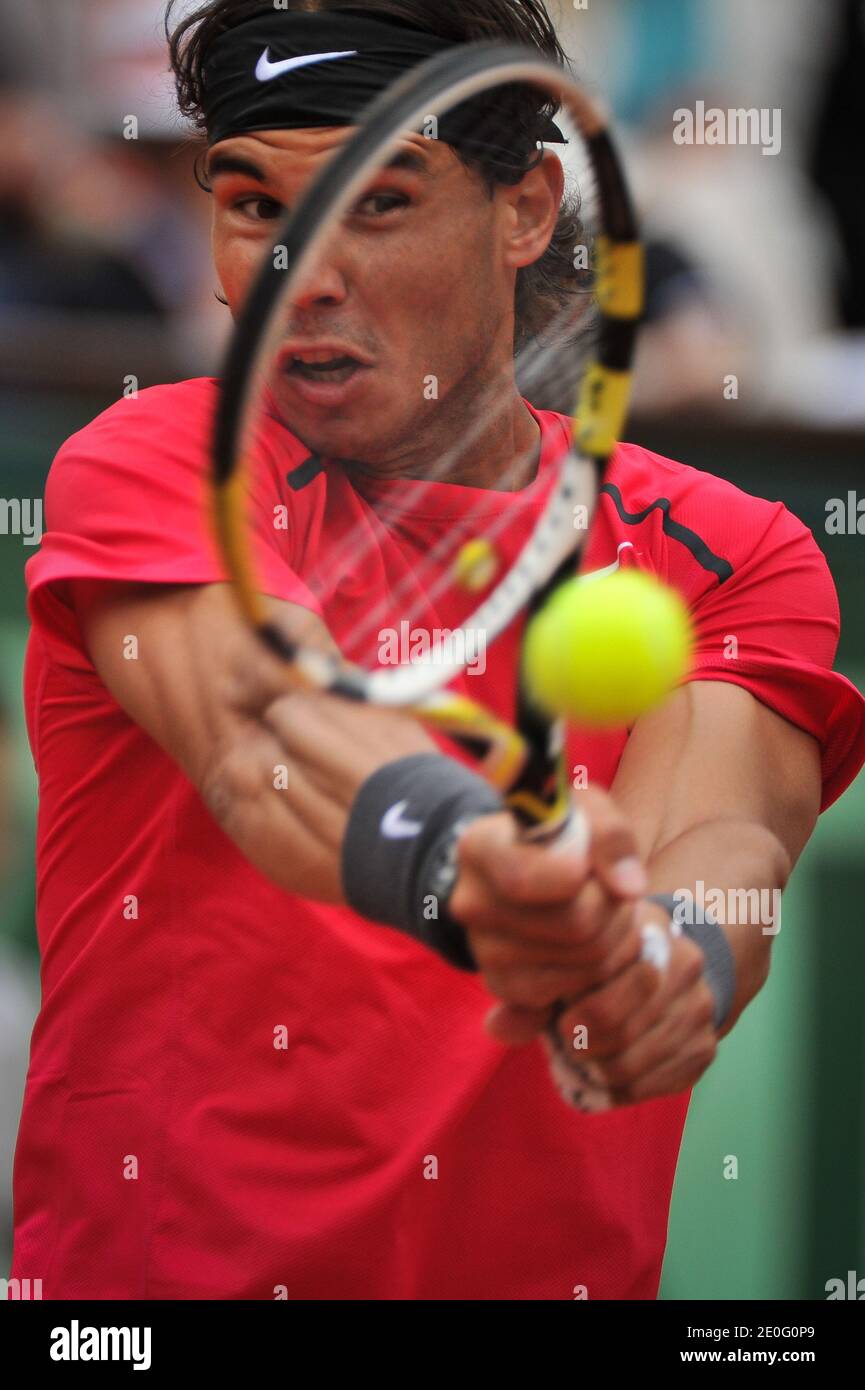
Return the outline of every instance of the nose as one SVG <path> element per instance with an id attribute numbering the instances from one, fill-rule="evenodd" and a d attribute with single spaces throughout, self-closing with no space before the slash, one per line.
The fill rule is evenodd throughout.
<path id="1" fill-rule="evenodd" d="M 341 305 L 347 297 L 347 286 L 343 275 L 335 263 L 334 258 L 326 249 L 317 254 L 312 263 L 302 272 L 291 294 L 292 304 L 297 310 L 305 310 L 316 307 Z"/>

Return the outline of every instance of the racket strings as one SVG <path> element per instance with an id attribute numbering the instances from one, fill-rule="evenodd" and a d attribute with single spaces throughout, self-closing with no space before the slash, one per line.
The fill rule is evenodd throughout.
<path id="1" fill-rule="evenodd" d="M 571 139 L 565 202 L 572 211 L 571 227 L 580 240 L 569 250 L 573 262 L 568 272 L 569 297 L 548 317 L 541 330 L 522 340 L 512 362 L 503 366 L 501 377 L 487 381 L 472 416 L 472 425 L 441 452 L 425 477 L 401 494 L 405 500 L 362 517 L 340 540 L 340 550 L 354 570 L 383 542 L 379 522 L 391 539 L 441 481 L 449 479 L 482 439 L 502 409 L 502 387 L 515 375 L 522 395 L 539 394 L 562 409 L 575 399 L 576 387 L 596 346 L 598 317 L 594 300 L 593 243 L 599 225 L 599 198 L 592 164 L 579 133 L 574 141 L 575 124 L 567 120 L 563 123 Z M 420 565 L 412 565 L 374 604 L 363 611 L 349 636 L 339 639 L 344 657 L 365 666 L 377 663 L 376 642 L 379 631 L 397 617 L 415 625 L 427 620 L 438 610 L 455 586 L 453 563 L 462 547 L 480 536 L 495 549 L 505 527 L 514 527 L 513 509 L 503 508 L 491 519 L 489 504 L 480 499 L 476 508 L 467 508 L 425 552 Z M 316 595 L 325 611 L 337 598 L 345 569 L 328 551 L 301 576 Z M 538 445 L 534 444 L 520 456 L 508 458 L 497 481 L 504 484 L 506 470 L 526 470 Z M 273 413 L 266 362 L 259 376 L 260 413 Z M 594 500 L 592 479 L 588 480 L 579 501 L 590 515 Z M 269 351 L 278 352 L 283 334 L 274 329 Z M 529 533 L 538 516 L 525 512 L 524 530 Z M 305 639 L 302 622 L 295 639 L 302 645 Z M 573 156 L 578 149 L 582 158 L 578 167 Z M 315 620 L 311 614 L 307 631 L 311 632 Z"/>
<path id="2" fill-rule="evenodd" d="M 488 501 L 480 500 L 475 508 L 468 508 L 426 552 L 422 568 L 407 575 L 368 611 L 342 645 L 345 658 L 363 663 L 364 645 L 402 604 L 404 619 L 417 622 L 417 614 L 406 606 L 413 593 L 424 607 L 436 603 L 454 582 L 448 563 L 463 545 L 481 534 L 493 545 L 503 529 L 514 524 L 512 514 L 504 508 L 491 519 Z M 523 345 L 515 359 L 516 372 L 523 384 L 542 383 L 550 390 L 572 390 L 571 375 L 563 345 L 571 350 L 582 334 L 587 336 L 583 356 L 591 356 L 596 334 L 594 321 L 588 326 L 585 303 L 579 302 L 561 309 L 542 340 L 538 337 Z M 426 478 L 404 493 L 405 501 L 389 503 L 386 516 L 378 515 L 382 525 L 392 536 L 439 483 L 449 477 L 471 449 L 482 438 L 502 407 L 498 381 L 491 381 L 486 388 L 487 399 L 475 413 L 473 426 L 441 454 Z M 379 546 L 382 538 L 378 526 L 371 525 L 368 515 L 340 538 L 340 550 L 357 562 Z M 325 607 L 334 598 L 341 579 L 331 556 L 326 555 L 303 577 Z M 507 470 L 523 471 L 531 462 L 535 446 L 508 459 Z M 303 640 L 302 628 L 297 639 Z"/>

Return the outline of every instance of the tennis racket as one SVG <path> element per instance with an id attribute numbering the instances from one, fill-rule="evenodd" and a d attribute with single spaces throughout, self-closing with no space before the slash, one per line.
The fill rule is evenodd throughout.
<path id="1" fill-rule="evenodd" d="M 227 354 L 213 438 L 212 501 L 218 542 L 244 618 L 301 686 L 408 712 L 470 751 L 482 773 L 499 789 L 526 836 L 551 838 L 573 827 L 561 721 L 548 719 L 532 704 L 519 674 L 511 722 L 470 697 L 466 674 L 473 642 L 455 642 L 454 622 L 436 631 L 421 658 L 382 664 L 380 636 L 386 618 L 411 624 L 416 613 L 457 613 L 458 634 L 483 634 L 487 647 L 540 606 L 577 570 L 609 459 L 626 417 L 632 356 L 643 299 L 642 253 L 632 204 L 615 148 L 599 108 L 561 67 L 517 45 L 481 41 L 435 57 L 414 69 L 369 105 L 360 128 L 324 167 L 279 229 L 247 298 Z M 575 384 L 572 441 L 555 471 L 543 502 L 515 538 L 508 506 L 491 516 L 482 503 L 449 523 L 391 584 L 382 610 L 365 611 L 338 642 L 339 656 L 289 636 L 272 620 L 262 599 L 251 544 L 247 489 L 260 423 L 276 411 L 291 429 L 292 384 L 279 354 L 298 284 L 391 160 L 409 132 L 423 132 L 431 115 L 471 109 L 476 135 L 478 100 L 490 103 L 531 87 L 567 116 L 572 155 L 578 151 L 581 241 L 574 249 L 573 298 L 536 335 L 523 339 L 517 362 L 520 387 L 531 400 L 532 381 L 549 389 L 554 369 Z M 599 1068 L 564 1047 L 551 1023 L 545 1035 L 554 1077 L 568 1102 L 586 1111 L 607 1109 L 612 1101 Z M 397 502 L 380 523 L 401 534 L 421 505 L 424 482 L 418 482 L 401 518 Z M 355 560 L 376 543 L 367 526 L 340 537 L 341 552 Z M 426 483 L 447 482 L 465 437 L 439 459 Z M 330 575 L 306 575 L 327 614 Z M 289 371 L 310 376 L 316 364 L 293 361 Z M 490 424 L 479 402 L 478 429 Z"/>

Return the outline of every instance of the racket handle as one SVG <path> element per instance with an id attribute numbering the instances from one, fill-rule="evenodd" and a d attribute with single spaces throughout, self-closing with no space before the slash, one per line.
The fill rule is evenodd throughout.
<path id="1" fill-rule="evenodd" d="M 553 1015 L 544 1032 L 544 1043 L 548 1052 L 551 1074 L 561 1094 L 569 1105 L 586 1113 L 598 1113 L 614 1108 L 615 1102 L 601 1065 L 590 1060 L 580 1062 L 572 1059 L 556 1025 L 569 1006 L 558 1002 L 553 1007 Z M 643 927 L 640 960 L 652 963 L 657 970 L 663 972 L 669 963 L 671 946 L 659 927 L 648 925 Z M 733 982 L 722 953 L 724 964 L 714 977 L 707 976 L 711 985 L 712 978 L 725 980 L 727 994 L 732 998 Z M 674 935 L 680 930 L 674 927 L 670 929 Z"/>
<path id="2" fill-rule="evenodd" d="M 560 1001 L 553 1006 L 553 1016 L 544 1031 L 543 1040 L 548 1057 L 551 1076 L 561 1096 L 569 1106 L 584 1113 L 602 1113 L 613 1108 L 614 1101 L 600 1065 L 590 1060 L 579 1061 L 571 1055 L 557 1028 L 558 1021 L 570 1005 Z M 588 828 L 583 815 L 571 808 L 565 817 L 557 816 L 551 821 L 522 826 L 522 838 L 538 844 L 555 840 L 570 841 L 588 849 Z"/>
<path id="3" fill-rule="evenodd" d="M 612 1109 L 614 1104 L 612 1094 L 599 1064 L 590 1060 L 578 1062 L 569 1058 L 566 1046 L 556 1028 L 557 1022 L 568 1006 L 560 1002 L 555 1005 L 552 1019 L 545 1029 L 543 1040 L 548 1056 L 551 1076 L 560 1094 L 568 1105 L 584 1113 L 601 1113 Z"/>

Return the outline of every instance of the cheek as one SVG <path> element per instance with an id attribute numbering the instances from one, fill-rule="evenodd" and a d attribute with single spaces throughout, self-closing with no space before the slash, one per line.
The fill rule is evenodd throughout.
<path id="1" fill-rule="evenodd" d="M 435 342 L 438 352 L 458 351 L 460 341 L 473 337 L 472 324 L 484 325 L 499 295 L 489 217 L 468 214 L 428 221 L 401 244 L 386 244 L 374 263 L 367 252 L 364 270 L 381 316 L 402 325 L 404 336 L 417 343 Z M 507 291 L 506 277 L 502 277 L 502 292 Z"/>
<path id="2" fill-rule="evenodd" d="M 217 218 L 214 222 L 212 232 L 212 250 L 214 266 L 222 289 L 233 310 L 242 302 L 250 286 L 260 260 L 267 248 L 252 241 L 231 233 Z"/>

